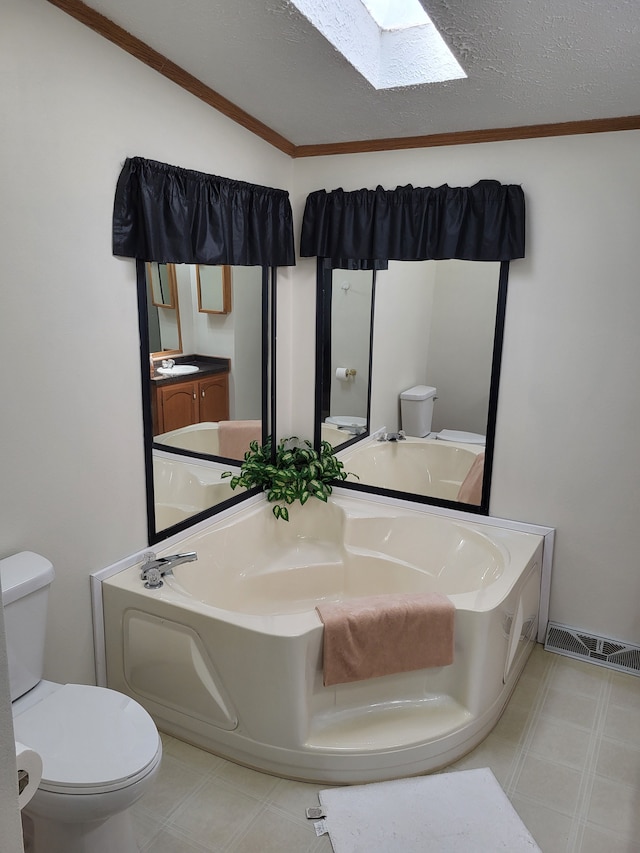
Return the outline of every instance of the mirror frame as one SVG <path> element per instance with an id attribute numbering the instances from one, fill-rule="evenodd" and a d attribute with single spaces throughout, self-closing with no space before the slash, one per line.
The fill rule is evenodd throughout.
<path id="1" fill-rule="evenodd" d="M 500 261 L 489 393 L 484 471 L 481 504 L 470 504 L 374 486 L 352 481 L 334 481 L 335 486 L 347 489 L 482 515 L 488 515 L 494 454 L 496 421 L 505 324 L 509 269 L 509 261 Z M 327 314 L 327 285 L 331 285 L 333 270 L 324 268 L 324 258 L 318 258 L 317 275 L 316 331 L 316 398 L 314 432 L 315 447 L 319 447 L 321 404 L 324 390 L 321 386 L 326 378 L 325 366 L 327 358 L 322 338 L 331 319 Z M 372 299 L 370 359 L 368 397 L 367 432 L 337 447 L 335 452 L 339 455 L 342 450 L 370 435 L 369 428 L 373 350 L 373 337 L 374 299 Z M 375 296 L 375 271 L 372 271 L 374 286 Z"/>
<path id="2" fill-rule="evenodd" d="M 330 391 L 332 376 L 331 341 L 331 328 L 332 282 L 334 270 L 326 264 L 324 258 L 317 258 L 316 296 L 316 369 L 314 415 L 314 448 L 320 450 L 323 413 L 327 407 L 327 401 Z M 375 311 L 376 271 L 372 269 L 372 286 L 370 316 L 367 401 L 366 408 L 366 428 L 364 432 L 346 439 L 336 449 L 340 451 L 369 436 L 370 432 L 371 385 L 372 375 L 374 315 Z"/>
<path id="3" fill-rule="evenodd" d="M 227 462 L 230 467 L 240 467 L 240 461 L 176 448 L 154 442 L 152 418 L 152 394 L 149 364 L 149 338 L 146 270 L 144 261 L 136 260 L 142 399 L 148 541 L 149 545 L 153 545 L 259 493 L 261 488 L 256 487 L 239 493 L 170 527 L 157 531 L 155 524 L 155 504 L 153 470 L 153 450 L 158 449 L 184 459 L 194 458 Z M 262 267 L 262 400 L 262 440 L 264 445 L 269 435 L 276 436 L 276 316 L 277 271 L 276 267 Z M 276 442 L 272 440 L 272 453 L 275 458 Z"/>
<path id="4" fill-rule="evenodd" d="M 231 312 L 232 301 L 231 278 L 231 265 L 221 265 L 218 267 L 221 271 L 221 297 L 222 307 L 220 310 L 207 308 L 203 307 L 202 288 L 200 269 L 204 265 L 196 264 L 196 269 L 197 290 L 198 298 L 198 309 L 200 313 L 217 314 L 227 314 Z"/>

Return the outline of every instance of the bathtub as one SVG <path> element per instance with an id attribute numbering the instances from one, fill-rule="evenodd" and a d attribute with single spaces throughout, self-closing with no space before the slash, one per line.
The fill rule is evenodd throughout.
<path id="1" fill-rule="evenodd" d="M 440 441 L 433 439 L 409 438 L 393 442 L 380 442 L 375 439 L 367 441 L 345 451 L 340 456 L 346 471 L 356 475 L 361 483 L 393 490 L 454 501 L 458 499 L 458 491 L 477 455 L 485 450 L 483 446 Z"/>
<path id="2" fill-rule="evenodd" d="M 218 428 L 217 422 L 201 422 L 154 436 L 154 442 L 168 446 L 203 454 L 219 455 Z"/>
<path id="3" fill-rule="evenodd" d="M 230 488 L 229 479 L 222 479 L 221 474 L 230 467 L 190 457 L 181 457 L 153 450 L 153 462 L 155 525 L 157 530 L 165 529 L 230 498 L 244 490 L 240 487 L 234 491 Z"/>
<path id="4" fill-rule="evenodd" d="M 163 554 L 195 549 L 198 561 L 177 566 L 160 589 L 146 590 L 140 579 L 140 563 L 120 571 L 102 582 L 107 685 L 135 698 L 151 713 L 161 730 L 244 765 L 285 777 L 324 783 L 361 783 L 417 774 L 445 766 L 475 747 L 496 724 L 536 639 L 543 536 L 455 520 L 426 511 L 344 495 L 291 508 L 291 522 L 276 521 L 266 500 L 256 502 L 184 539 Z M 315 603 L 363 595 L 432 590 L 448 594 L 456 607 L 454 664 L 324 688 L 322 666 L 323 627 L 315 609 Z"/>

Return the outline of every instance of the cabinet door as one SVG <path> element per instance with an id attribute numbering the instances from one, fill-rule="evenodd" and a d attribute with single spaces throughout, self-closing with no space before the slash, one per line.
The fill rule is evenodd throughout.
<path id="1" fill-rule="evenodd" d="M 229 410 L 228 373 L 216 375 L 199 381 L 199 421 L 213 421 L 228 420 Z"/>
<path id="2" fill-rule="evenodd" d="M 188 382 L 168 386 L 161 389 L 161 412 L 162 431 L 166 432 L 193 424 L 198 422 L 198 405 L 197 382 Z"/>

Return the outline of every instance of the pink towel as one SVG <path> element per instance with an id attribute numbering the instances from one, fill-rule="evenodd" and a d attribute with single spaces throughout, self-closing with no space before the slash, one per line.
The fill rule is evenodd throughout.
<path id="1" fill-rule="evenodd" d="M 258 420 L 238 420 L 234 421 L 218 421 L 218 432 L 219 454 L 224 457 L 243 460 L 245 454 L 249 449 L 250 442 L 255 440 L 261 443 L 262 435 L 262 422 Z"/>
<path id="2" fill-rule="evenodd" d="M 482 491 L 484 472 L 484 465 L 485 453 L 480 453 L 476 457 L 470 469 L 460 487 L 457 498 L 458 501 L 476 505 L 480 505 L 482 500 Z"/>
<path id="3" fill-rule="evenodd" d="M 324 625 L 323 654 L 324 686 L 377 677 L 388 674 L 448 665 L 453 662 L 455 606 L 447 596 L 437 593 L 377 595 L 317 605 L 316 609 Z"/>

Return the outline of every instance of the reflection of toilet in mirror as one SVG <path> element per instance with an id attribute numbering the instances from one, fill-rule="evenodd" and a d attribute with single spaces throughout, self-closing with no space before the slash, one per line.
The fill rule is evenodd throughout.
<path id="1" fill-rule="evenodd" d="M 367 429 L 367 421 L 364 417 L 348 415 L 334 415 L 326 417 L 321 426 L 321 440 L 329 442 L 333 446 L 337 446 L 351 439 L 355 436 L 363 435 Z"/>
<path id="2" fill-rule="evenodd" d="M 434 403 L 437 399 L 437 390 L 434 386 L 418 385 L 404 391 L 400 394 L 402 431 L 408 436 L 417 437 L 429 437 L 447 441 L 479 445 L 486 445 L 486 436 L 472 432 L 447 429 L 443 429 L 436 433 L 432 433 L 432 423 Z"/>

